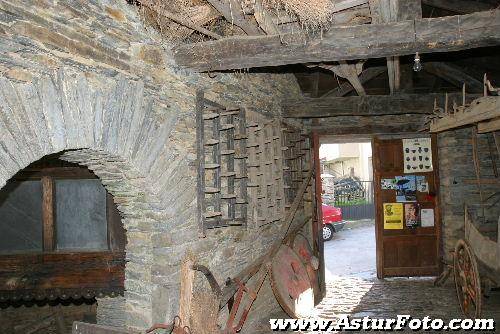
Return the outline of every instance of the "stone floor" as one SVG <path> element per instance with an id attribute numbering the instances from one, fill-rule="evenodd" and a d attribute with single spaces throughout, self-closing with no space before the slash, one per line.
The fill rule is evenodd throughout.
<path id="1" fill-rule="evenodd" d="M 358 318 L 366 316 L 373 318 L 394 318 L 398 315 L 408 314 L 415 318 L 422 318 L 426 316 L 433 318 L 440 318 L 446 321 L 456 318 L 463 318 L 458 305 L 453 281 L 451 277 L 443 287 L 434 287 L 432 278 L 395 278 L 380 280 L 376 278 L 374 254 L 366 254 L 365 250 L 374 253 L 375 239 L 373 227 L 367 226 L 344 230 L 338 233 L 333 240 L 325 243 L 325 252 L 327 271 L 327 295 L 314 311 L 314 318 L 334 320 L 345 314 Z M 494 318 L 497 324 L 500 320 L 500 292 L 493 292 L 491 297 L 484 301 L 483 311 L 483 318 Z M 272 315 L 278 318 L 288 318 L 285 313 Z M 264 323 L 260 329 L 259 333 L 266 333 Z M 402 333 L 415 333 L 409 330 Z M 270 332 L 268 323 L 266 332 Z M 364 245 L 361 250 L 359 244 Z M 500 327 L 496 332 L 500 332 Z"/>

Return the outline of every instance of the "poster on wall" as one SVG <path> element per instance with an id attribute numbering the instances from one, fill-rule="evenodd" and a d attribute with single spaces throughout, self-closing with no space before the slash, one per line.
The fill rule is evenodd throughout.
<path id="1" fill-rule="evenodd" d="M 416 175 L 406 175 L 404 176 L 395 176 L 396 184 L 396 202 L 416 202 Z"/>
<path id="2" fill-rule="evenodd" d="M 405 226 L 409 228 L 416 228 L 420 226 L 420 215 L 419 204 L 417 203 L 406 203 L 405 205 L 404 203 L 405 221 Z"/>
<path id="3" fill-rule="evenodd" d="M 434 209 L 421 209 L 421 226 L 424 227 L 433 227 L 434 225 Z"/>
<path id="4" fill-rule="evenodd" d="M 418 192 L 428 193 L 429 191 L 429 186 L 425 176 L 419 175 L 421 176 L 416 176 L 416 188 Z"/>
<path id="5" fill-rule="evenodd" d="M 393 178 L 385 178 L 381 179 L 381 189 L 386 190 L 396 190 L 397 188 L 396 180 Z"/>
<path id="6" fill-rule="evenodd" d="M 384 203 L 383 205 L 384 225 L 384 229 L 403 229 L 403 203 Z"/>
<path id="7" fill-rule="evenodd" d="M 403 139 L 404 167 L 404 173 L 427 172 L 433 171 L 432 158 L 431 142 L 431 138 L 414 138 L 412 139 Z"/>

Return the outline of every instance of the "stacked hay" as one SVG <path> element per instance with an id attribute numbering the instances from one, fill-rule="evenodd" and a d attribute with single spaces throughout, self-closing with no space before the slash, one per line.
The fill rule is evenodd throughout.
<path id="1" fill-rule="evenodd" d="M 142 6 L 141 9 L 145 22 L 149 25 L 160 31 L 163 37 L 172 42 L 180 42 L 191 36 L 194 32 L 190 29 L 171 20 L 165 18 L 158 14 L 163 8 L 182 18 L 190 21 L 198 26 L 210 26 L 216 24 L 220 15 L 213 7 L 203 0 L 169 0 L 168 2 L 160 0 L 153 0 L 157 5 L 149 7 Z"/>
<path id="2" fill-rule="evenodd" d="M 311 29 L 320 29 L 328 26 L 331 21 L 334 10 L 334 1 L 330 0 L 267 0 L 267 5 L 279 9 L 285 9 L 290 14 L 296 16 L 304 28 Z"/>

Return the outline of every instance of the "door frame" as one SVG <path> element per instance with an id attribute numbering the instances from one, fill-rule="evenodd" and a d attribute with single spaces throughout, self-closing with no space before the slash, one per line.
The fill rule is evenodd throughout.
<path id="1" fill-rule="evenodd" d="M 379 155 L 374 153 L 378 151 L 378 146 L 380 141 L 384 140 L 412 138 L 425 137 L 429 137 L 429 134 L 421 134 L 409 133 L 398 135 L 383 135 L 373 136 L 372 141 L 372 160 L 374 179 L 375 224 L 376 242 L 376 259 L 377 277 L 381 279 L 385 278 L 384 269 L 383 229 L 383 222 L 380 222 L 380 210 L 382 210 L 382 202 L 380 196 L 380 191 L 379 187 L 381 180 L 381 173 L 379 169 L 380 164 Z M 443 245 L 442 230 L 440 194 L 439 160 L 438 151 L 437 134 L 430 134 L 432 149 L 433 170 L 435 177 L 435 224 L 437 225 L 436 232 L 437 262 L 438 270 L 437 274 L 441 273 L 443 268 Z"/>

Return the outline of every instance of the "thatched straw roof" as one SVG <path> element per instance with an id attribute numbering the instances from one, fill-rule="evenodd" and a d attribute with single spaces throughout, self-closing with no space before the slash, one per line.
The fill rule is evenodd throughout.
<path id="1" fill-rule="evenodd" d="M 127 0 L 138 5 L 146 22 L 160 31 L 164 37 L 175 42 L 191 42 L 211 39 L 234 35 L 246 35 L 279 34 L 302 31 L 313 33 L 324 29 L 333 24 L 352 24 L 369 23 L 370 17 L 367 0 L 220 0 Z"/>

